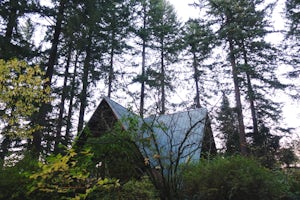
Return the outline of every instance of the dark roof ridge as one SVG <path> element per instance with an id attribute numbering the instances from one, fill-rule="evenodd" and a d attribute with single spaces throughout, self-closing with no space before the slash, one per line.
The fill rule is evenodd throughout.
<path id="1" fill-rule="evenodd" d="M 120 114 L 120 111 L 124 113 L 132 115 L 136 115 L 136 114 L 120 104 L 110 98 L 106 96 L 104 96 L 103 99 L 104 100 L 108 103 L 110 107 L 113 111 L 114 113 L 118 115 L 118 119 L 121 119 L 123 117 L 122 114 L 121 112 Z"/>

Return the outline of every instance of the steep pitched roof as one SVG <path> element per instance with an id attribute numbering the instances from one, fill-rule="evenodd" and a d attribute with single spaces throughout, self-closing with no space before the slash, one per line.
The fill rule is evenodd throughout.
<path id="1" fill-rule="evenodd" d="M 129 125 L 128 123 L 130 123 L 126 119 L 134 117 L 136 117 L 140 118 L 139 116 L 130 111 L 126 108 L 119 104 L 107 97 L 105 97 L 104 96 L 103 101 L 106 101 L 109 105 L 117 119 L 120 120 L 120 121 L 125 129 L 128 129 Z"/>
<path id="2" fill-rule="evenodd" d="M 204 138 L 205 126 L 207 118 L 207 110 L 204 108 L 198 108 L 198 109 L 181 112 L 176 113 L 167 115 L 153 116 L 145 119 L 151 129 L 150 131 L 154 132 L 156 137 L 156 144 L 159 151 L 160 156 L 164 157 L 168 157 L 169 161 L 175 161 L 179 157 L 177 157 L 180 153 L 180 163 L 192 160 L 199 160 L 201 152 L 202 142 Z M 154 158 L 150 158 L 152 163 L 156 162 Z M 147 154 L 150 152 L 146 149 L 144 153 Z"/>
<path id="3" fill-rule="evenodd" d="M 138 117 L 140 124 L 139 122 L 140 127 L 143 123 L 146 123 L 148 127 L 148 131 L 142 130 L 144 131 L 140 133 L 140 137 L 148 137 L 150 132 L 154 132 L 156 136 L 156 144 L 160 151 L 160 156 L 166 157 L 170 157 L 170 152 L 175 155 L 181 154 L 181 158 L 180 162 L 185 162 L 188 160 L 197 160 L 200 158 L 202 146 L 202 142 L 204 138 L 205 126 L 207 118 L 207 109 L 203 108 L 197 108 L 199 109 L 190 110 L 171 114 L 167 114 L 156 116 L 151 116 L 144 119 Z M 104 99 L 109 103 L 111 107 L 114 111 L 118 118 L 122 123 L 125 128 L 128 128 L 128 121 L 123 119 L 128 119 L 128 117 L 137 117 L 134 113 L 130 112 L 124 107 L 108 98 Z M 151 154 L 147 148 L 144 148 L 144 155 Z M 150 157 L 151 163 L 155 164 L 155 159 L 151 158 Z M 143 148 L 140 146 L 141 150 Z"/>
<path id="4" fill-rule="evenodd" d="M 117 118 L 120 120 L 123 118 L 128 117 L 130 117 L 134 115 L 135 114 L 131 112 L 127 109 L 121 105 L 119 104 L 107 97 L 105 97 L 104 96 L 103 101 L 106 101 L 110 106 Z"/>
<path id="5" fill-rule="evenodd" d="M 79 142 L 77 143 L 81 143 L 83 142 L 87 139 L 88 135 L 86 130 L 91 133 L 91 135 L 96 137 L 100 136 L 113 127 L 117 121 L 120 121 L 123 127 L 123 128 L 127 129 L 128 127 L 128 123 L 121 119 L 134 116 L 135 114 L 131 112 L 130 111 L 114 101 L 107 97 L 104 97 L 92 115 L 83 131 L 80 132 L 78 138 Z"/>
<path id="6" fill-rule="evenodd" d="M 140 126 L 140 132 L 137 136 L 136 141 L 144 141 L 144 139 L 154 134 L 155 136 L 155 141 L 152 140 L 152 145 L 156 145 L 159 155 L 163 157 L 168 158 L 166 162 L 173 162 L 172 154 L 176 160 L 175 155 L 180 155 L 180 163 L 185 162 L 188 160 L 197 160 L 200 158 L 202 146 L 204 138 L 207 119 L 207 110 L 204 108 L 200 108 L 192 110 L 170 114 L 155 116 L 151 116 L 143 119 L 116 102 L 105 96 L 88 123 L 88 125 L 93 135 L 100 135 L 108 129 L 103 125 L 108 123 L 111 129 L 116 121 L 120 121 L 124 129 L 129 129 L 129 119 L 134 117 L 139 120 L 138 126 Z M 151 154 L 153 154 L 149 148 L 145 148 L 142 143 L 137 142 L 136 144 L 140 149 L 144 157 L 149 157 L 151 165 L 155 166 L 157 161 Z M 153 144 L 154 141 L 157 144 Z"/>

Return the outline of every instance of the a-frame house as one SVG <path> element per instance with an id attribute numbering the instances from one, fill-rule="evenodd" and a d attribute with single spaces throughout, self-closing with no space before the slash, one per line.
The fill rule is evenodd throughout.
<path id="1" fill-rule="evenodd" d="M 82 146 L 89 137 L 95 138 L 100 137 L 112 130 L 117 123 L 121 124 L 122 129 L 127 130 L 129 127 L 130 120 L 126 119 L 134 118 L 138 120 L 137 127 L 140 131 L 135 136 L 136 150 L 140 152 L 140 156 L 141 162 L 137 162 L 139 170 L 142 171 L 145 169 L 141 167 L 141 163 L 148 165 L 147 167 L 160 169 L 158 159 L 165 159 L 163 163 L 182 163 L 194 160 L 199 160 L 201 156 L 208 156 L 216 153 L 216 149 L 214 140 L 209 121 L 207 110 L 202 108 L 165 115 L 151 116 L 143 119 L 119 104 L 109 98 L 104 97 L 88 122 L 85 129 L 89 130 L 81 132 L 77 139 L 77 143 Z M 147 140 L 149 138 L 148 146 L 145 146 L 141 141 Z M 150 149 L 149 145 L 155 147 Z"/>

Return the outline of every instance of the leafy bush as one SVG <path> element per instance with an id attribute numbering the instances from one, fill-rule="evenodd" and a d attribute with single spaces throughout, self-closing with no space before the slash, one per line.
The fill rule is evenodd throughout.
<path id="1" fill-rule="evenodd" d="M 29 178 L 31 172 L 38 169 L 38 163 L 28 154 L 26 154 L 23 159 L 19 160 L 17 163 L 17 159 L 13 159 L 16 163 L 12 163 L 7 166 L 3 166 L 1 162 L 0 166 L 1 164 L 0 171 L 0 199 L 11 200 L 22 200 L 26 199 L 28 188 L 32 181 Z"/>
<path id="2" fill-rule="evenodd" d="M 251 200 L 256 199 L 273 200 L 280 199 L 286 195 L 288 189 L 288 185 L 284 184 L 284 176 L 280 173 L 275 173 L 261 166 L 255 161 L 251 159 L 239 156 L 224 158 L 218 157 L 210 161 L 202 160 L 200 163 L 192 165 L 184 174 L 183 187 L 183 196 L 187 199 L 197 199 L 216 200 L 214 199 L 223 200 Z"/>
<path id="3" fill-rule="evenodd" d="M 154 186 L 151 182 L 149 178 L 150 177 L 144 176 L 146 177 L 142 177 L 142 179 L 138 181 L 136 180 L 132 180 L 123 185 L 123 199 L 142 200 L 150 200 L 159 199 L 158 196 L 158 190 L 157 192 Z"/>
<path id="4" fill-rule="evenodd" d="M 93 155 L 89 149 L 84 149 L 77 153 L 74 149 L 70 149 L 67 154 L 63 156 L 60 154 L 56 155 L 52 155 L 48 157 L 45 163 L 39 163 L 40 168 L 37 172 L 33 173 L 30 177 L 32 184 L 30 185 L 30 189 L 28 193 L 31 199 L 70 199 L 80 197 L 86 194 L 87 190 L 91 188 L 93 184 L 95 184 L 97 180 L 89 177 L 89 172 L 88 170 L 92 164 L 91 160 Z"/>
<path id="5" fill-rule="evenodd" d="M 158 197 L 158 193 L 151 182 L 148 177 L 142 177 L 142 179 L 141 180 L 137 180 L 133 179 L 125 183 L 126 184 L 121 185 L 118 180 L 114 179 L 109 179 L 105 178 L 105 179 L 99 181 L 89 193 L 87 197 L 87 200 L 92 200 L 96 199 L 107 200 L 115 199 L 122 200 L 155 200 L 159 199 Z"/>
<path id="6" fill-rule="evenodd" d="M 289 191 L 287 195 L 288 199 L 291 200 L 299 200 L 300 198 L 300 173 L 299 169 L 287 169 L 287 171 L 285 173 L 288 179 L 287 185 L 288 183 L 289 185 Z"/>

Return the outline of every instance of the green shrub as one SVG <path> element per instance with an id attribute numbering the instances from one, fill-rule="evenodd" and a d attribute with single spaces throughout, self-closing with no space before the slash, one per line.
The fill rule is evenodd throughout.
<path id="1" fill-rule="evenodd" d="M 287 185 L 288 183 L 289 187 L 289 190 L 287 195 L 285 196 L 289 197 L 288 200 L 299 200 L 300 198 L 300 173 L 299 169 L 296 169 L 288 168 L 286 172 L 285 173 L 288 179 Z"/>
<path id="2" fill-rule="evenodd" d="M 284 183 L 282 174 L 277 174 L 261 166 L 255 161 L 251 159 L 239 156 L 224 158 L 218 157 L 210 161 L 203 160 L 197 164 L 192 165 L 184 174 L 183 187 L 183 198 L 189 199 L 222 200 L 238 200 L 242 199 L 245 200 L 262 199 L 266 200 L 270 199 L 275 200 L 285 196 L 288 186 Z"/>
<path id="3" fill-rule="evenodd" d="M 29 177 L 32 172 L 33 171 L 38 169 L 38 163 L 29 155 L 25 155 L 24 158 L 18 161 L 17 162 L 7 166 L 2 166 L 2 162 L 0 165 L 1 165 L 0 170 L 0 199 L 7 200 L 23 200 L 27 199 L 26 196 L 28 191 L 28 187 L 31 183 L 31 181 Z"/>
<path id="4" fill-rule="evenodd" d="M 108 200 L 114 199 L 123 200 L 155 200 L 159 199 L 158 197 L 158 193 L 151 182 L 148 177 L 142 177 L 142 179 L 141 180 L 137 180 L 133 179 L 129 181 L 122 185 L 115 179 L 104 179 L 98 182 L 98 183 L 90 192 L 87 197 L 87 200 L 97 200 L 95 199 Z"/>
<path id="5" fill-rule="evenodd" d="M 152 200 L 159 199 L 158 196 L 158 190 L 157 192 L 154 186 L 151 182 L 149 178 L 150 177 L 144 176 L 146 177 L 142 177 L 142 179 L 138 181 L 136 180 L 131 180 L 124 184 L 123 189 L 123 199 L 142 200 Z"/>

